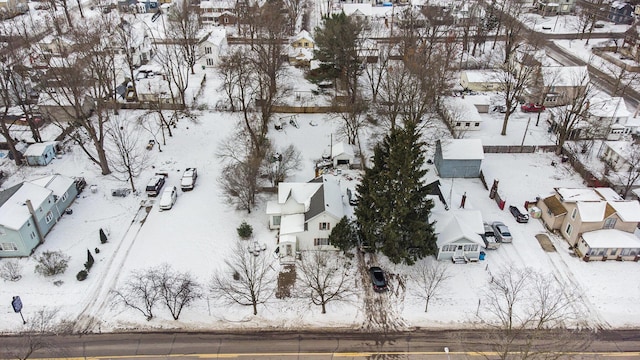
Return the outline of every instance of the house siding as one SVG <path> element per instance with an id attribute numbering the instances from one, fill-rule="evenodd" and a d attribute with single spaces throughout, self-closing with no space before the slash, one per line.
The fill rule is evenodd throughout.
<path id="1" fill-rule="evenodd" d="M 331 231 L 340 220 L 325 212 L 307 221 L 307 231 L 297 234 L 298 242 L 298 251 L 311 250 L 337 250 L 333 245 L 314 246 L 314 239 L 319 238 L 329 238 Z M 320 223 L 329 223 L 329 230 L 319 230 Z"/>

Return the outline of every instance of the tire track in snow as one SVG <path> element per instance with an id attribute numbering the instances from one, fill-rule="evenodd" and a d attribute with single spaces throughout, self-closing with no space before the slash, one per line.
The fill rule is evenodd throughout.
<path id="1" fill-rule="evenodd" d="M 142 204 L 137 212 L 110 259 L 106 264 L 106 270 L 100 274 L 99 278 L 94 281 L 99 285 L 91 293 L 82 310 L 77 317 L 74 326 L 74 331 L 80 333 L 86 333 L 94 331 L 99 322 L 96 318 L 96 315 L 104 310 L 109 303 L 111 298 L 111 292 L 115 286 L 120 276 L 120 272 L 141 229 L 149 213 L 150 209 L 147 204 Z"/>
<path id="2" fill-rule="evenodd" d="M 581 317 L 578 326 L 594 329 L 606 329 L 611 328 L 610 324 L 604 319 L 594 304 L 588 298 L 583 291 L 579 283 L 574 279 L 573 274 L 569 266 L 557 251 L 556 253 L 549 253 L 548 259 L 554 270 L 553 273 L 554 278 L 562 285 L 569 284 L 569 286 L 560 286 L 566 298 L 573 298 L 580 302 L 572 301 L 572 306 L 575 312 L 579 317 L 589 313 L 589 318 L 587 319 Z M 577 290 L 577 294 L 567 294 L 566 289 L 573 289 Z"/>

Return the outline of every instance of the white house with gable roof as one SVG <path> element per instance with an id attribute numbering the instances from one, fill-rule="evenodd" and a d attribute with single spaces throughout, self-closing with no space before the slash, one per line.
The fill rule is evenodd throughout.
<path id="1" fill-rule="evenodd" d="M 266 212 L 269 218 L 269 229 L 278 229 L 279 253 L 282 258 L 293 256 L 295 252 L 307 250 L 335 250 L 328 239 L 332 229 L 344 216 L 344 207 L 340 187 L 337 181 L 328 175 L 324 175 L 305 183 L 294 183 L 282 182 L 278 184 L 278 191 L 277 200 L 268 202 Z"/>
<path id="2" fill-rule="evenodd" d="M 430 220 L 435 220 L 435 233 L 437 237 L 437 242 L 438 251 L 436 257 L 439 260 L 451 260 L 456 263 L 463 263 L 479 260 L 480 252 L 485 246 L 480 234 L 484 233 L 484 228 L 481 211 L 464 209 L 462 210 L 451 210 L 447 211 L 439 210 L 435 210 L 431 212 Z M 434 204 L 438 204 L 437 199 L 434 199 Z"/>

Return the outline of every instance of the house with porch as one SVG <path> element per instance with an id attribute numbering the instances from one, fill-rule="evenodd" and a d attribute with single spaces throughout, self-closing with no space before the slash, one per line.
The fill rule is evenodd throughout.
<path id="1" fill-rule="evenodd" d="M 473 210 L 461 209 L 463 210 L 448 210 L 450 211 L 435 210 L 431 212 L 430 220 L 435 220 L 435 231 L 437 238 L 437 246 L 438 250 L 436 256 L 437 260 L 449 260 L 455 263 L 466 263 L 472 261 L 479 261 L 480 253 L 485 246 L 480 234 L 484 234 L 484 228 L 481 211 Z M 435 205 L 438 200 L 434 200 Z"/>
<path id="2" fill-rule="evenodd" d="M 75 199 L 78 192 L 74 179 L 57 174 L 21 183 L 0 192 L 0 257 L 18 257 L 29 256 L 38 245 L 44 242 L 46 236 Z"/>
<path id="3" fill-rule="evenodd" d="M 269 220 L 269 228 L 278 231 L 278 252 L 282 260 L 292 259 L 296 252 L 310 250 L 335 250 L 336 248 L 329 243 L 329 236 L 333 228 L 342 218 L 345 214 L 342 194 L 338 182 L 333 176 L 323 175 L 305 183 L 296 183 L 282 182 L 278 184 L 277 200 L 268 202 L 266 210 Z"/>
<path id="4" fill-rule="evenodd" d="M 617 258 L 628 243 L 628 236 L 620 236 L 621 232 L 633 235 L 640 221 L 640 202 L 633 200 L 625 200 L 610 188 L 557 188 L 553 194 L 538 201 L 537 205 L 541 210 L 541 218 L 546 227 L 550 230 L 559 232 L 573 248 L 580 252 L 579 256 L 583 257 L 589 253 L 583 251 L 588 248 L 601 248 L 602 232 L 594 233 L 594 231 L 611 230 L 615 229 L 615 232 L 609 231 L 607 246 L 600 256 Z M 584 260 L 594 259 L 589 257 Z M 591 245 L 587 245 L 591 239 Z"/>

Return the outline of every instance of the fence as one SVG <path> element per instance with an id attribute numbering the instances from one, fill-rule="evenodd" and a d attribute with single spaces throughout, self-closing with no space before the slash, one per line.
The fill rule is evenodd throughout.
<path id="1" fill-rule="evenodd" d="M 551 152 L 555 152 L 557 147 L 556 145 L 527 145 L 523 146 L 513 145 L 484 145 L 483 148 L 484 153 L 534 153 L 538 151 Z"/>

